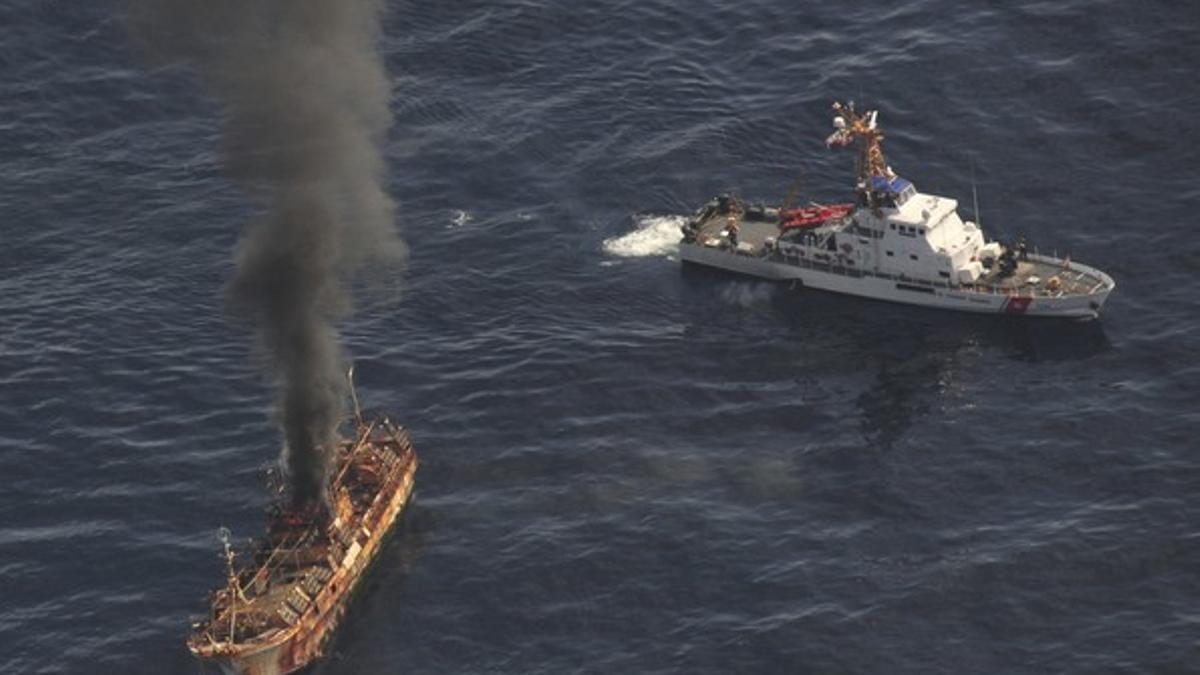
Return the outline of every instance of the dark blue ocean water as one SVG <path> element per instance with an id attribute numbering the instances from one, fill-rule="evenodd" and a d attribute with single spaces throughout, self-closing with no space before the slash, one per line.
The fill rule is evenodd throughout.
<path id="1" fill-rule="evenodd" d="M 401 228 L 413 252 L 402 299 L 369 299 L 342 328 L 358 366 L 361 397 L 410 426 L 423 460 L 415 499 L 319 673 L 1200 673 L 1200 360 L 1196 165 L 1200 12 L 1191 3 L 1090 1 L 797 3 L 772 0 L 669 2 L 390 2 L 383 48 L 394 86 L 394 126 L 386 150 Z M 148 73 L 129 47 L 116 3 L 3 0 L 0 15 L 0 673 L 195 673 L 182 640 L 221 575 L 214 530 L 228 524 L 243 539 L 261 531 L 260 466 L 276 457 L 281 437 L 270 420 L 273 394 L 252 363 L 248 334 L 228 319 L 222 296 L 239 230 L 256 208 L 222 176 L 216 153 L 219 110 L 183 72 Z M 1108 271 L 1119 283 L 1100 323 L 1047 325 L 958 316 L 782 288 L 682 269 L 673 256 L 676 217 L 726 188 L 755 199 L 780 200 L 795 178 L 811 198 L 845 197 L 852 157 L 822 148 L 834 97 L 880 107 L 892 165 L 925 191 L 957 197 L 970 216 L 971 165 L 977 172 L 984 226 L 992 235 L 1018 235 Z"/>

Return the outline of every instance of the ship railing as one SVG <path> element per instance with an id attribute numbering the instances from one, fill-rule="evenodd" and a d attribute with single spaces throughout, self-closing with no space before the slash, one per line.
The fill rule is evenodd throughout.
<path id="1" fill-rule="evenodd" d="M 977 292 L 985 292 L 992 295 L 1016 295 L 1034 297 L 1050 297 L 1059 298 L 1066 294 L 1065 291 L 1052 292 L 1045 289 L 1035 289 L 1027 286 L 1015 289 L 1006 289 L 993 284 L 957 284 L 947 281 L 937 281 L 900 275 L 895 275 L 811 260 L 799 255 L 791 255 L 777 249 L 767 256 L 767 259 L 776 259 L 788 265 L 854 278 L 868 277 L 957 291 L 967 290 Z M 1100 281 L 1082 295 L 1092 295 L 1108 284 L 1104 279 L 1100 277 Z M 1090 275 L 1091 267 L 1077 271 L 1072 283 L 1076 283 Z M 1038 258 L 1042 262 L 1053 262 L 1057 259 L 1040 256 L 1029 256 Z M 1075 264 L 1082 268 L 1087 266 Z"/>
<path id="2" fill-rule="evenodd" d="M 868 277 L 933 287 L 945 288 L 953 290 L 961 287 L 948 282 L 935 281 L 903 275 L 895 275 L 856 268 L 848 266 L 810 260 L 797 255 L 789 255 L 782 252 L 778 252 L 770 257 L 776 257 L 786 264 L 804 268 L 816 270 L 853 278 Z"/>
<path id="3" fill-rule="evenodd" d="M 787 264 L 809 269 L 813 269 L 849 277 L 860 278 L 864 276 L 882 276 L 876 274 L 842 265 L 809 260 L 799 255 L 790 255 L 778 249 L 767 258 L 777 258 Z"/>

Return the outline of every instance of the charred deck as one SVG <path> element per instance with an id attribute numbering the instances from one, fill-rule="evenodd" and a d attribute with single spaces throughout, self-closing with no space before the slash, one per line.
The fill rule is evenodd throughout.
<path id="1" fill-rule="evenodd" d="M 276 506 L 269 517 L 268 533 L 249 553 L 250 564 L 239 569 L 234 563 L 235 554 L 227 546 L 228 576 L 226 587 L 211 594 L 209 617 L 195 623 L 187 645 L 200 659 L 217 661 L 230 672 L 260 675 L 291 672 L 318 658 L 345 610 L 347 599 L 410 496 L 417 459 L 406 431 L 385 420 L 359 424 L 354 438 L 343 441 L 337 452 L 337 468 L 330 485 L 331 515 L 320 511 L 300 513 Z"/>

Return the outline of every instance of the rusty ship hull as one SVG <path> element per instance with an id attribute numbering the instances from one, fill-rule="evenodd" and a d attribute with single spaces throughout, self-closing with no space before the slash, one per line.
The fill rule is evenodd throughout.
<path id="1" fill-rule="evenodd" d="M 229 577 L 226 588 L 213 593 L 209 618 L 195 623 L 187 644 L 194 655 L 227 673 L 239 675 L 273 675 L 296 672 L 320 657 L 346 612 L 349 600 L 410 498 L 418 459 L 405 430 L 385 421 L 359 424 L 354 439 L 344 441 L 339 451 L 337 466 L 330 488 L 331 512 L 322 522 L 301 514 L 278 512 L 270 519 L 268 534 L 254 552 L 253 564 L 238 570 L 229 551 Z"/>

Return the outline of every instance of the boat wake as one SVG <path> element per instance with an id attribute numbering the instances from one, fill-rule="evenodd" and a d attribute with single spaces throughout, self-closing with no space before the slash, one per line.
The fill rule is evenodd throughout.
<path id="1" fill-rule="evenodd" d="M 721 300 L 728 305 L 739 307 L 745 309 L 762 306 L 770 302 L 779 286 L 773 283 L 758 281 L 737 281 L 724 286 L 720 293 Z"/>
<path id="2" fill-rule="evenodd" d="M 649 257 L 662 256 L 673 257 L 677 251 L 680 238 L 680 228 L 687 222 L 687 217 L 678 215 L 655 216 L 642 215 L 633 217 L 637 225 L 636 230 L 604 241 L 603 248 L 606 253 L 621 257 Z"/>

